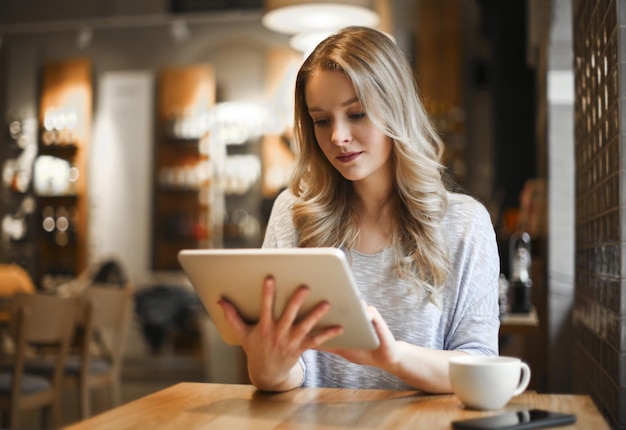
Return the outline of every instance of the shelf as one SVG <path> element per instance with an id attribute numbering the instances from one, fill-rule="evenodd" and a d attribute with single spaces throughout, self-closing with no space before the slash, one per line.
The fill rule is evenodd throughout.
<path id="1" fill-rule="evenodd" d="M 187 138 L 171 136 L 165 136 L 165 143 L 174 147 L 178 149 L 194 151 L 197 150 L 198 143 L 201 137 L 191 138 Z"/>
<path id="2" fill-rule="evenodd" d="M 539 326 L 539 321 L 536 309 L 533 307 L 530 312 L 526 314 L 518 313 L 508 313 L 502 316 L 501 317 L 500 335 L 534 333 Z"/>
<path id="3" fill-rule="evenodd" d="M 60 157 L 65 158 L 72 158 L 76 156 L 77 151 L 79 151 L 79 147 L 74 144 L 70 145 L 39 145 L 38 151 L 38 155 L 51 155 Z"/>
<path id="4" fill-rule="evenodd" d="M 69 202 L 73 202 L 82 197 L 77 194 L 63 194 L 59 195 L 35 194 L 35 196 L 40 203 L 44 204 L 48 199 L 50 204 L 59 204 L 65 200 Z"/>
<path id="5" fill-rule="evenodd" d="M 181 115 L 201 115 L 209 110 L 215 102 L 215 81 L 213 68 L 205 64 L 165 69 L 160 73 L 158 82 L 157 133 L 155 140 L 153 203 L 152 270 L 181 270 L 177 258 L 178 252 L 183 249 L 205 248 L 214 245 L 213 241 L 221 237 L 220 226 L 212 225 L 211 221 L 215 218 L 211 212 L 216 206 L 209 197 L 219 195 L 210 191 L 214 183 L 210 180 L 209 155 L 201 153 L 200 145 L 208 143 L 202 139 L 208 139 L 208 132 L 197 138 L 171 136 L 171 125 L 174 120 L 186 121 L 191 118 Z"/>
<path id="6" fill-rule="evenodd" d="M 53 132 L 56 136 L 71 136 L 71 143 L 50 143 L 48 132 L 40 127 L 38 139 L 38 156 L 50 156 L 67 160 L 72 167 L 76 167 L 79 173 L 71 184 L 72 194 L 36 195 L 36 215 L 35 224 L 38 231 L 36 242 L 38 251 L 36 273 L 32 275 L 38 287 L 45 288 L 50 283 L 43 280 L 62 274 L 63 278 L 76 276 L 86 268 L 88 256 L 87 226 L 88 214 L 87 187 L 87 167 L 92 109 L 92 72 L 90 59 L 85 58 L 76 58 L 49 62 L 43 66 L 39 110 L 39 124 L 49 126 L 53 124 L 60 129 Z M 67 121 L 62 122 L 54 121 L 61 115 L 72 118 L 71 124 Z M 51 231 L 44 230 L 44 219 L 48 224 Z M 61 128 L 60 123 L 68 124 L 69 128 Z"/>
<path id="7" fill-rule="evenodd" d="M 192 188 L 182 187 L 175 187 L 169 186 L 159 185 L 159 189 L 164 193 L 170 193 L 174 196 L 181 198 L 192 198 L 197 199 L 197 194 L 203 190 L 203 187 Z"/>

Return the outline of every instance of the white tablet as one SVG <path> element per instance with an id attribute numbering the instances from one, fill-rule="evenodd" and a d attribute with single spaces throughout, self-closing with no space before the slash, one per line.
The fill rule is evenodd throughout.
<path id="1" fill-rule="evenodd" d="M 299 286 L 308 285 L 310 292 L 302 307 L 300 315 L 307 313 L 318 303 L 324 300 L 331 304 L 330 311 L 319 321 L 318 328 L 340 325 L 345 329 L 342 334 L 326 342 L 323 346 L 330 347 L 365 349 L 369 350 L 377 348 L 379 343 L 343 251 L 336 248 L 265 248 L 261 249 L 224 249 L 182 250 L 178 256 L 180 263 L 225 342 L 231 344 L 238 343 L 229 323 L 225 319 L 222 310 L 216 302 L 222 297 L 234 304 L 244 319 L 249 322 L 255 322 L 259 319 L 263 280 L 269 275 L 273 275 L 276 281 L 276 295 L 274 305 L 274 316 L 279 318 L 288 300 Z"/>

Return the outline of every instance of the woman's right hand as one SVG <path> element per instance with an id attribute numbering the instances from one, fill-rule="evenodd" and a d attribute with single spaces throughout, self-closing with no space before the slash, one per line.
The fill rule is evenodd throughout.
<path id="1" fill-rule="evenodd" d="M 226 319 L 234 329 L 235 333 L 247 356 L 249 377 L 254 385 L 261 390 L 274 391 L 284 391 L 301 386 L 303 378 L 303 370 L 297 361 L 307 349 L 317 348 L 326 341 L 342 333 L 343 329 L 339 325 L 321 330 L 314 330 L 314 326 L 330 310 L 330 304 L 324 301 L 319 303 L 304 317 L 296 321 L 298 313 L 309 293 L 309 287 L 303 286 L 298 288 L 288 302 L 280 318 L 276 320 L 273 315 L 273 306 L 275 295 L 275 279 L 271 276 L 266 278 L 263 284 L 260 317 L 256 324 L 248 324 L 243 320 L 234 306 L 224 299 L 218 300 Z"/>

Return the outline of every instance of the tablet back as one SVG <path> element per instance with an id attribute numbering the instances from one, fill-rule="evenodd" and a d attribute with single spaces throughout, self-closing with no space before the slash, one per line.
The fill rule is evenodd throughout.
<path id="1" fill-rule="evenodd" d="M 259 319 L 263 280 L 270 274 L 276 279 L 276 294 L 273 311 L 275 318 L 279 318 L 288 300 L 299 286 L 307 285 L 311 290 L 298 316 L 303 315 L 321 301 L 326 299 L 331 305 L 331 309 L 318 324 L 318 328 L 341 324 L 344 329 L 343 334 L 326 342 L 323 346 L 344 348 L 375 349 L 378 345 L 378 339 L 359 295 L 357 287 L 343 251 L 335 248 L 299 248 L 277 249 L 264 248 L 260 249 L 224 249 L 184 250 L 179 253 L 179 261 L 217 328 L 223 340 L 230 344 L 238 344 L 237 340 L 217 301 L 223 297 L 235 305 L 244 319 L 249 322 L 255 322 Z"/>

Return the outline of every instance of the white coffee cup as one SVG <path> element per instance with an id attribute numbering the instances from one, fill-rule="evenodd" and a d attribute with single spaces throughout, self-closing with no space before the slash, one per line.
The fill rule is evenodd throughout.
<path id="1" fill-rule="evenodd" d="M 465 355 L 449 358 L 449 373 L 453 391 L 465 406 L 469 408 L 485 410 L 492 410 L 499 409 L 506 405 L 512 397 L 521 394 L 528 386 L 531 374 L 529 366 L 518 358 L 499 356 L 476 356 Z"/>

